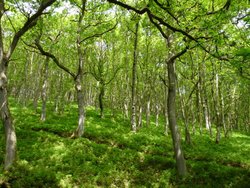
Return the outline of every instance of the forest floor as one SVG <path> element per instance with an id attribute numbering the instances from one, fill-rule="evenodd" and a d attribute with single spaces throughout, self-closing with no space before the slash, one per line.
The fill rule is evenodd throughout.
<path id="1" fill-rule="evenodd" d="M 46 122 L 41 122 L 39 111 L 35 113 L 31 106 L 25 108 L 11 101 L 11 109 L 16 128 L 18 143 L 18 159 L 16 164 L 10 172 L 3 172 L 4 141 L 3 130 L 3 126 L 0 126 L 1 137 L 0 138 L 0 186 L 5 184 L 15 188 L 46 187 L 46 188 L 61 187 L 133 187 L 215 187 L 213 188 L 227 187 L 250 188 L 250 136 L 239 132 L 231 134 L 229 138 L 222 137 L 220 144 L 216 144 L 207 134 L 199 135 L 201 134 L 192 135 L 192 145 L 188 145 L 183 141 L 183 147 L 187 164 L 188 174 L 185 178 L 178 179 L 176 175 L 175 164 L 173 153 L 171 137 L 164 135 L 164 127 L 162 121 L 157 128 L 153 122 L 149 127 L 142 127 L 137 134 L 130 132 L 129 121 L 124 119 L 120 113 L 113 117 L 107 112 L 104 119 L 100 119 L 96 110 L 92 108 L 88 108 L 85 132 L 83 138 L 75 139 L 69 139 L 70 135 L 76 127 L 77 119 L 77 109 L 75 105 L 68 106 L 63 115 L 59 115 L 52 112 L 52 105 L 48 107 L 48 113 Z"/>

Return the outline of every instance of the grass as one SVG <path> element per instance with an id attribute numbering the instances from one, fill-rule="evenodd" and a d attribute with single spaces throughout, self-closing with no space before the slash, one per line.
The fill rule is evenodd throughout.
<path id="1" fill-rule="evenodd" d="M 197 134 L 192 136 L 193 146 L 186 145 L 183 141 L 183 147 L 189 173 L 187 177 L 179 180 L 176 175 L 175 164 L 173 155 L 171 138 L 164 135 L 164 128 L 162 122 L 158 128 L 152 122 L 151 126 L 141 128 L 139 132 L 135 134 L 130 131 L 129 121 L 124 119 L 119 113 L 113 118 L 107 113 L 104 119 L 100 119 L 97 112 L 92 108 L 87 109 L 87 118 L 85 132 L 83 138 L 75 139 L 70 139 L 69 136 L 76 127 L 77 117 L 77 109 L 75 105 L 68 106 L 63 115 L 54 114 L 50 105 L 48 109 L 49 113 L 46 122 L 40 122 L 40 117 L 39 113 L 34 112 L 31 107 L 24 108 L 16 104 L 12 101 L 12 112 L 16 129 L 18 141 L 18 158 L 17 162 L 11 171 L 6 173 L 1 168 L 0 175 L 0 185 L 5 183 L 12 187 L 84 187 L 203 187 L 238 187 L 240 188 L 249 187 L 250 183 L 250 137 L 241 133 L 233 133 L 230 138 L 222 138 L 221 143 L 218 145 L 206 135 L 201 136 Z M 0 142 L 0 163 L 3 164 L 4 144 L 4 140 L 2 135 Z M 2 125 L 0 129 L 3 135 Z"/>

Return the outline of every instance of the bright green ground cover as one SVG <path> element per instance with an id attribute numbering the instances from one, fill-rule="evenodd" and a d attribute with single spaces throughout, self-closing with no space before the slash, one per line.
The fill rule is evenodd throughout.
<path id="1" fill-rule="evenodd" d="M 37 187 L 133 187 L 234 187 L 245 188 L 250 187 L 250 136 L 238 133 L 232 134 L 230 138 L 222 138 L 221 143 L 218 145 L 206 135 L 201 136 L 197 134 L 192 136 L 193 142 L 193 146 L 183 144 L 189 175 L 185 178 L 179 181 L 176 177 L 175 164 L 173 157 L 171 138 L 167 137 L 163 134 L 164 130 L 163 123 L 158 127 L 153 124 L 149 127 L 144 127 L 136 134 L 130 133 L 129 120 L 124 120 L 122 116 L 118 114 L 112 119 L 108 113 L 102 121 L 98 116 L 98 112 L 91 108 L 87 109 L 87 119 L 85 133 L 84 137 L 79 139 L 70 139 L 69 136 L 76 126 L 77 118 L 77 110 L 75 106 L 68 107 L 63 115 L 54 114 L 50 108 L 47 120 L 43 123 L 39 121 L 40 113 L 36 113 L 30 108 L 24 108 L 19 105 L 12 102 L 11 107 L 16 127 L 18 142 L 18 160 L 16 165 L 11 172 L 3 173 L 2 168 L 0 171 L 0 185 L 7 181 L 9 186 L 22 188 Z M 0 140 L 0 164 L 3 164 L 3 153 L 4 149 L 3 128 L 0 126 L 1 135 Z"/>

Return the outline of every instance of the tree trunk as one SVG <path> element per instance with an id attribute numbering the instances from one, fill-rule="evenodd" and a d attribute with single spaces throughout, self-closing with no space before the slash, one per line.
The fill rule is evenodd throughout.
<path id="1" fill-rule="evenodd" d="M 84 101 L 84 96 L 82 87 L 83 73 L 84 61 L 83 57 L 84 57 L 81 46 L 81 33 L 82 31 L 81 26 L 85 12 L 86 4 L 86 0 L 82 0 L 81 11 L 79 15 L 78 25 L 77 34 L 77 43 L 78 63 L 78 70 L 77 74 L 75 78 L 75 87 L 77 95 L 78 113 L 78 126 L 77 128 L 71 137 L 81 137 L 84 133 L 85 116 Z"/>
<path id="2" fill-rule="evenodd" d="M 81 137 L 84 133 L 85 116 L 84 103 L 84 96 L 82 90 L 81 79 L 77 78 L 75 82 L 75 87 L 77 95 L 78 112 L 78 126 L 77 128 L 71 137 Z"/>
<path id="3" fill-rule="evenodd" d="M 42 100 L 42 104 L 41 119 L 40 117 L 41 121 L 45 121 L 46 119 L 46 111 L 47 95 L 48 79 L 48 69 L 49 61 L 49 57 L 46 57 L 45 61 L 44 74 L 44 78 L 42 88 L 41 98 Z"/>
<path id="4" fill-rule="evenodd" d="M 202 106 L 201 93 L 201 87 L 200 80 L 198 84 L 197 97 L 197 106 L 198 114 L 199 130 L 201 136 L 203 132 L 203 127 L 202 123 L 203 124 L 202 112 L 202 108 L 201 104 Z"/>
<path id="5" fill-rule="evenodd" d="M 146 113 L 146 126 L 149 126 L 150 124 L 150 105 L 151 107 L 150 97 L 147 102 Z"/>
<path id="6" fill-rule="evenodd" d="M 17 143 L 16 137 L 15 128 L 12 121 L 11 115 L 8 104 L 7 82 L 6 70 L 5 63 L 3 62 L 1 62 L 0 69 L 0 109 L 1 117 L 3 124 L 5 132 L 5 141 L 6 147 L 4 163 L 4 169 L 7 170 L 9 169 L 14 162 L 16 158 L 16 141 Z"/>
<path id="7" fill-rule="evenodd" d="M 191 106 L 191 110 L 192 124 L 192 134 L 195 135 L 196 131 L 196 126 L 195 128 L 196 119 L 194 111 L 195 113 L 195 101 L 194 103 L 192 99 L 192 101 L 191 104 L 192 102 Z"/>
<path id="8" fill-rule="evenodd" d="M 138 128 L 141 128 L 142 126 L 142 111 L 143 113 L 142 103 L 139 107 L 138 121 Z"/>
<path id="9" fill-rule="evenodd" d="M 186 164 L 181 146 L 181 142 L 180 135 L 178 131 L 178 128 L 176 120 L 176 108 L 175 104 L 176 92 L 176 80 L 175 75 L 174 62 L 170 61 L 169 63 L 168 61 L 168 79 L 169 83 L 168 92 L 168 114 L 169 124 L 171 132 L 174 149 L 175 156 L 177 168 L 178 175 L 183 176 L 185 176 L 187 173 Z"/>
<path id="10" fill-rule="evenodd" d="M 203 62 L 199 64 L 199 86 L 200 98 L 203 110 L 204 118 L 206 126 L 206 128 L 209 132 L 211 138 L 212 136 L 212 131 L 210 118 L 209 114 L 209 110 L 208 106 L 207 97 L 206 86 L 205 81 L 206 77 L 205 70 L 205 63 Z"/>
<path id="11" fill-rule="evenodd" d="M 165 104 L 164 108 L 165 107 L 164 113 L 165 121 L 165 135 L 168 135 L 169 128 L 168 119 L 168 88 L 166 84 L 164 84 L 165 92 L 165 101 L 164 106 Z M 168 75 L 168 67 L 166 63 L 165 72 L 165 78 L 167 81 Z"/>
<path id="12" fill-rule="evenodd" d="M 131 113 L 131 128 L 133 132 L 136 132 L 136 84 L 137 68 L 137 53 L 138 37 L 139 22 L 137 22 L 135 27 L 136 31 L 135 31 L 134 48 L 134 56 L 133 60 L 132 77 L 132 90 Z"/>
<path id="13" fill-rule="evenodd" d="M 185 139 L 186 143 L 190 145 L 191 143 L 191 138 L 189 130 L 188 122 L 186 116 L 185 105 L 186 107 L 184 100 L 184 99 L 181 93 L 181 92 L 180 88 L 178 93 L 179 93 L 181 107 L 182 117 L 185 127 Z"/>
<path id="14" fill-rule="evenodd" d="M 6 54 L 4 52 L 4 46 L 5 48 L 3 37 L 4 37 L 2 27 L 2 17 L 6 9 L 5 5 L 5 1 L 1 0 L 0 3 L 0 112 L 5 131 L 5 137 L 6 151 L 4 165 L 4 169 L 7 170 L 9 169 L 15 160 L 16 156 L 16 135 L 14 126 L 11 119 L 11 114 L 8 105 L 7 81 L 6 70 L 10 59 L 21 37 L 31 28 L 36 25 L 35 23 L 42 14 L 44 9 L 45 9 L 51 5 L 55 2 L 55 0 L 51 0 L 41 4 L 37 11 L 28 19 L 26 21 L 20 29 L 15 32 L 13 39 Z"/>
<path id="15" fill-rule="evenodd" d="M 37 112 L 38 102 L 38 101 L 40 97 L 41 89 L 40 85 L 41 85 L 40 81 L 41 77 L 42 67 L 42 63 L 39 63 L 38 70 L 37 72 L 40 74 L 36 75 L 35 82 L 34 80 L 35 85 L 33 91 L 34 89 L 33 100 L 33 107 L 35 111 L 36 112 Z"/>
<path id="16" fill-rule="evenodd" d="M 221 104 L 220 102 L 221 108 L 221 117 L 223 128 L 225 138 L 226 136 L 227 138 L 228 131 L 227 124 L 226 126 L 225 114 L 225 110 L 224 97 L 222 92 L 218 93 L 220 94 L 220 98 Z"/>
<path id="17" fill-rule="evenodd" d="M 126 103 L 129 103 L 125 101 L 127 101 L 125 98 L 124 107 L 124 115 L 126 119 L 129 118 L 128 106 L 130 106 Z"/>
<path id="18" fill-rule="evenodd" d="M 157 127 L 159 124 L 159 110 L 160 112 L 159 105 L 157 103 L 155 107 L 156 107 L 156 116 L 155 123 Z"/>
<path id="19" fill-rule="evenodd" d="M 104 109 L 103 104 L 104 90 L 104 86 L 101 84 L 103 83 L 101 83 L 99 95 L 98 100 L 99 98 L 99 102 L 100 114 L 100 118 L 103 118 L 104 116 Z"/>
<path id="20" fill-rule="evenodd" d="M 221 120 L 221 116 L 219 108 L 220 106 L 219 90 L 219 77 L 217 73 L 215 76 L 215 91 L 214 104 L 215 108 L 216 120 L 216 143 L 218 144 L 220 141 L 220 134 Z"/>

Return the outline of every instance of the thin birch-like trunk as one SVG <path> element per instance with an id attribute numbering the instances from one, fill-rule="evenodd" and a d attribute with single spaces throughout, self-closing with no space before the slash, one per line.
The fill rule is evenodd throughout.
<path id="1" fill-rule="evenodd" d="M 155 107 L 156 109 L 156 117 L 155 122 L 156 126 L 159 126 L 159 113 L 160 109 L 158 108 L 160 108 L 158 104 L 157 103 Z"/>
<path id="2" fill-rule="evenodd" d="M 149 126 L 150 124 L 150 115 L 151 117 L 150 113 L 151 109 L 150 111 L 151 107 L 151 102 L 149 98 L 147 102 L 146 105 L 147 103 L 146 110 L 146 126 Z"/>
<path id="3" fill-rule="evenodd" d="M 189 128 L 186 116 L 185 108 L 185 104 L 184 99 L 181 93 L 180 86 L 179 88 L 179 92 L 178 92 L 179 94 L 181 106 L 182 118 L 184 122 L 185 128 L 185 138 L 186 144 L 187 142 L 190 146 L 191 142 L 191 138 L 189 130 Z"/>
<path id="4" fill-rule="evenodd" d="M 132 92 L 131 109 L 131 128 L 133 132 L 136 132 L 137 127 L 136 126 L 136 85 L 137 67 L 137 52 L 138 40 L 138 36 L 139 22 L 137 22 L 135 27 L 135 31 L 134 48 L 133 66 L 132 69 Z"/>
<path id="5" fill-rule="evenodd" d="M 45 62 L 44 72 L 44 76 L 42 88 L 41 98 L 42 100 L 42 104 L 41 119 L 40 117 L 41 121 L 45 121 L 46 119 L 46 110 L 47 96 L 48 80 L 48 73 L 49 61 L 49 57 L 46 57 Z"/>

